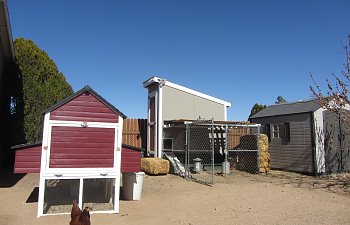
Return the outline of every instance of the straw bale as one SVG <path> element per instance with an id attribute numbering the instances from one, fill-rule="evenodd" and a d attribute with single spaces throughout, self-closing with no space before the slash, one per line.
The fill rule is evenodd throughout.
<path id="1" fill-rule="evenodd" d="M 260 165 L 261 168 L 269 168 L 270 165 L 269 162 L 261 162 Z"/>
<path id="2" fill-rule="evenodd" d="M 260 134 L 260 151 L 263 152 L 267 152 L 268 150 L 268 136 L 265 134 Z"/>
<path id="3" fill-rule="evenodd" d="M 142 158 L 141 161 L 141 170 L 147 174 L 150 175 L 164 175 L 169 173 L 169 167 L 170 169 L 169 161 L 164 159 L 156 158 Z"/>
<path id="4" fill-rule="evenodd" d="M 270 168 L 266 167 L 262 168 L 261 166 L 260 171 L 262 173 L 268 173 L 270 170 Z"/>
<path id="5" fill-rule="evenodd" d="M 261 152 L 260 155 L 260 160 L 269 160 L 270 156 L 270 154 L 266 152 Z"/>
<path id="6" fill-rule="evenodd" d="M 270 170 L 270 155 L 268 152 L 268 136 L 264 134 L 260 134 L 260 172 L 265 173 L 269 172 Z"/>

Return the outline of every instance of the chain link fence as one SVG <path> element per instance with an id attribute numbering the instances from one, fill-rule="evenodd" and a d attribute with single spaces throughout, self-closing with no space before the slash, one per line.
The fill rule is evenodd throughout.
<path id="1" fill-rule="evenodd" d="M 214 163 L 214 159 L 215 155 L 214 150 L 214 128 L 212 120 L 208 121 L 202 120 L 204 121 L 197 121 L 186 125 L 186 135 L 187 141 L 185 163 L 186 173 L 186 177 L 195 181 L 206 184 L 211 185 L 213 184 L 215 168 Z"/>
<path id="2" fill-rule="evenodd" d="M 174 172 L 179 174 L 184 177 L 202 183 L 210 185 L 214 183 L 215 175 L 218 175 L 226 177 L 240 171 L 259 174 L 260 168 L 260 125 L 254 124 L 216 123 L 212 120 L 200 120 L 188 122 L 176 122 L 168 123 L 163 131 L 163 151 L 165 155 L 170 161 L 173 166 Z"/>
<path id="3" fill-rule="evenodd" d="M 256 174 L 260 173 L 260 138 L 259 140 L 260 132 L 260 127 L 256 125 L 236 125 L 228 127 L 228 139 L 227 154 L 227 161 L 230 167 L 224 175 L 227 175 L 236 171 L 242 171 Z"/>

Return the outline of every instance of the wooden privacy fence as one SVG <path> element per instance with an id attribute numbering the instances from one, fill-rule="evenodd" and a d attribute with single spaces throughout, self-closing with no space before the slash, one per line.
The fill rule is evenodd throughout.
<path id="1" fill-rule="evenodd" d="M 125 119 L 123 123 L 123 130 L 122 143 L 128 145 L 140 148 L 146 149 L 147 147 L 147 119 Z"/>
<path id="2" fill-rule="evenodd" d="M 236 127 L 238 128 L 228 129 L 228 149 L 234 149 L 240 145 L 241 137 L 245 135 L 250 133 L 249 129 L 251 128 L 245 127 Z"/>

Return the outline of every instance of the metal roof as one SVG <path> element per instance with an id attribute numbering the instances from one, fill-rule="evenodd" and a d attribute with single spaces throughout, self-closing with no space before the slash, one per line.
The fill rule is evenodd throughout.
<path id="1" fill-rule="evenodd" d="M 43 112 L 45 114 L 54 110 L 67 103 L 80 95 L 85 92 L 88 92 L 94 96 L 98 99 L 109 108 L 114 112 L 119 115 L 123 117 L 124 119 L 127 118 L 124 114 L 111 104 L 96 92 L 89 86 L 85 86 L 85 87 L 73 94 L 74 95 L 69 96 L 66 98 L 50 107 Z"/>
<path id="2" fill-rule="evenodd" d="M 257 118 L 274 116 L 283 115 L 296 114 L 301 113 L 314 112 L 320 108 L 322 108 L 321 107 L 318 101 L 314 99 L 310 100 L 307 100 L 289 103 L 286 103 L 271 105 L 248 118 Z"/>
<path id="3" fill-rule="evenodd" d="M 166 86 L 185 92 L 202 98 L 211 101 L 221 104 L 227 107 L 231 107 L 231 103 L 217 98 L 200 92 L 171 82 L 161 78 L 157 77 L 152 77 L 143 82 L 143 86 L 146 88 L 152 84 L 155 83 L 159 83 L 160 85 L 160 87 Z"/>

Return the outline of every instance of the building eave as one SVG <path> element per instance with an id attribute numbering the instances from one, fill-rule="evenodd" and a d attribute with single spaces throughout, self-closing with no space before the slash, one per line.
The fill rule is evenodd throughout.
<path id="1" fill-rule="evenodd" d="M 4 57 L 6 61 L 10 61 L 15 62 L 15 58 L 14 51 L 12 35 L 8 10 L 7 4 L 7 0 L 0 0 L 0 43 L 2 48 L 4 52 Z"/>
<path id="2" fill-rule="evenodd" d="M 157 77 L 152 77 L 147 80 L 143 82 L 143 86 L 146 88 L 152 84 L 154 83 L 158 83 L 164 85 L 162 86 L 166 86 L 185 92 L 201 98 L 224 105 L 226 107 L 231 107 L 231 103 L 228 102 L 217 98 L 200 92 L 183 86 L 176 84 L 161 78 Z"/>

